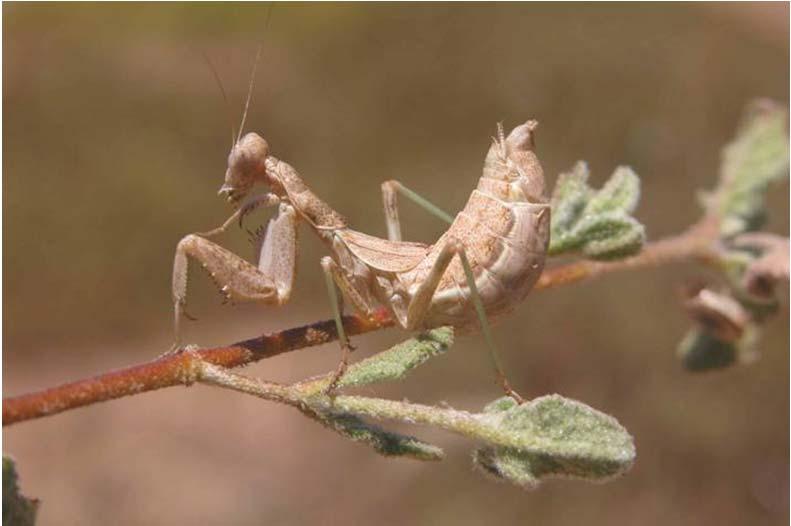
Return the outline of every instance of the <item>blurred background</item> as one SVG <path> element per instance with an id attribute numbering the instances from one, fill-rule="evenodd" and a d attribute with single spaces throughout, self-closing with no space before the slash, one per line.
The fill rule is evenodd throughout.
<path id="1" fill-rule="evenodd" d="M 622 163 L 641 174 L 644 194 L 637 213 L 653 240 L 679 231 L 699 217 L 696 193 L 715 184 L 721 146 L 732 137 L 746 103 L 761 95 L 789 104 L 788 4 L 543 5 L 276 4 L 266 25 L 268 4 L 201 4 L 6 4 L 3 9 L 3 308 L 3 395 L 14 395 L 153 358 L 172 344 L 170 281 L 174 246 L 183 235 L 217 226 L 232 211 L 217 194 L 230 144 L 230 120 L 238 125 L 256 47 L 264 47 L 246 127 L 266 137 L 275 155 L 293 164 L 317 193 L 348 217 L 355 229 L 385 235 L 379 184 L 396 177 L 450 211 L 461 208 L 480 175 L 481 163 L 498 120 L 509 128 L 529 118 L 539 118 L 538 152 L 552 184 L 557 174 L 585 158 L 597 187 Z M 447 447 L 448 459 L 438 464 L 386 459 L 317 426 L 291 409 L 207 387 L 175 388 L 94 406 L 3 429 L 4 450 L 18 459 L 24 493 L 43 499 L 39 524 L 559 524 L 783 524 L 789 521 L 789 434 L 788 299 L 762 339 L 759 362 L 703 375 L 684 372 L 674 350 L 689 324 L 679 307 L 678 286 L 702 273 L 700 266 L 680 265 L 616 275 L 532 296 L 496 330 L 512 380 L 525 396 L 560 392 L 613 415 L 635 435 L 639 460 L 624 478 L 602 485 L 552 480 L 531 494 L 487 479 L 470 469 L 471 443 L 441 432 L 401 427 Z M 187 340 L 209 346 L 327 318 L 330 313 L 318 263 L 323 247 L 304 229 L 295 292 L 287 307 L 224 306 L 209 279 L 196 271 L 190 282 L 190 307 L 199 321 L 186 325 Z M 369 394 L 477 410 L 498 395 L 480 336 L 461 338 L 449 354 L 418 369 L 404 384 L 371 387 Z M 250 374 L 285 382 L 332 369 L 338 357 L 337 346 L 329 345 L 272 359 L 245 369 Z M 431 242 L 444 225 L 407 203 L 401 211 L 405 238 Z M 769 230 L 788 234 L 788 186 L 771 192 Z M 357 360 L 406 337 L 399 329 L 356 338 Z M 252 258 L 246 235 L 236 230 L 221 239 L 226 246 Z M 212 60 L 228 91 L 231 108 L 226 107 L 202 53 Z M 252 223 L 266 221 L 267 212 L 257 212 Z"/>

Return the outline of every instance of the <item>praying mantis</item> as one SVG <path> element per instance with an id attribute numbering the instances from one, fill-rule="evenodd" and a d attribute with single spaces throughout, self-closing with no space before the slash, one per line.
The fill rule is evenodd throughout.
<path id="1" fill-rule="evenodd" d="M 187 269 L 190 257 L 200 263 L 209 273 L 227 299 L 239 302 L 251 301 L 280 306 L 288 302 L 294 284 L 298 225 L 304 222 L 323 243 L 330 254 L 321 260 L 342 354 L 328 391 L 333 392 L 346 369 L 352 349 L 340 318 L 344 297 L 360 315 L 371 316 L 379 305 L 386 307 L 401 327 L 412 332 L 449 325 L 464 332 L 480 324 L 499 383 L 506 393 L 520 402 L 524 401 L 512 388 L 501 366 L 488 319 L 509 312 L 527 296 L 543 270 L 549 239 L 550 205 L 545 193 L 543 170 L 533 148 L 537 121 L 531 120 L 513 129 L 506 138 L 501 124 L 486 156 L 482 176 L 464 208 L 454 218 L 395 180 L 383 182 L 382 191 L 388 240 L 352 230 L 345 218 L 312 192 L 292 166 L 272 155 L 267 141 L 253 131 L 241 136 L 253 86 L 251 81 L 244 116 L 228 157 L 224 183 L 219 191 L 237 209 L 221 226 L 208 232 L 186 235 L 177 245 L 173 267 L 172 294 L 174 305 L 175 350 L 180 348 L 181 320 L 186 315 Z M 277 207 L 277 212 L 263 232 L 256 266 L 210 240 L 260 206 Z M 451 225 L 433 245 L 402 241 L 397 195 L 402 194 Z"/>
<path id="2" fill-rule="evenodd" d="M 207 269 L 225 296 L 235 301 L 252 301 L 281 306 L 288 301 L 294 282 L 298 223 L 306 223 L 331 254 L 320 259 L 339 336 L 342 356 L 329 389 L 333 390 L 347 367 L 351 347 L 342 325 L 336 285 L 358 314 L 371 315 L 379 304 L 385 306 L 404 330 L 415 331 L 449 325 L 465 331 L 473 328 L 477 319 L 487 341 L 500 385 L 507 394 L 522 402 L 510 385 L 499 362 L 487 318 L 509 312 L 526 297 L 542 272 L 549 240 L 550 206 L 545 194 L 543 170 L 534 150 L 534 133 L 538 122 L 531 120 L 513 129 L 506 138 L 501 125 L 486 157 L 481 178 L 463 210 L 452 218 L 395 180 L 381 184 L 388 239 L 377 238 L 351 229 L 345 219 L 310 190 L 292 166 L 270 154 L 268 143 L 253 131 L 237 139 L 230 152 L 224 183 L 219 192 L 238 208 L 222 226 L 206 233 L 186 235 L 177 245 L 173 271 L 173 295 L 177 346 L 186 299 L 188 258 L 194 259 Z M 256 266 L 208 239 L 223 232 L 257 206 L 278 206 L 277 214 L 266 226 Z M 432 245 L 402 241 L 397 196 L 400 192 L 451 224 L 448 230 Z M 256 185 L 263 185 L 265 192 L 251 193 Z"/>

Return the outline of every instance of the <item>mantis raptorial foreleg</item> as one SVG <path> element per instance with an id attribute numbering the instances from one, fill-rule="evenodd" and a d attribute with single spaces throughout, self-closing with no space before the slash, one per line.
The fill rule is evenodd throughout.
<path id="1" fill-rule="evenodd" d="M 274 206 L 280 202 L 280 198 L 274 194 L 270 193 L 266 193 L 253 196 L 245 201 L 221 226 L 205 232 L 195 234 L 205 238 L 213 237 L 223 233 L 231 226 L 238 221 L 240 227 L 245 216 L 260 206 Z"/>
<path id="2" fill-rule="evenodd" d="M 217 244 L 198 235 L 192 234 L 182 239 L 177 246 L 173 271 L 173 293 L 175 324 L 175 348 L 180 344 L 180 323 L 186 301 L 188 258 L 193 258 L 206 268 L 226 298 L 260 302 L 282 306 L 289 299 L 294 280 L 296 253 L 296 227 L 297 217 L 293 207 L 287 204 L 281 204 L 278 215 L 269 222 L 261 247 L 257 267 Z"/>
<path id="3" fill-rule="evenodd" d="M 405 322 L 406 327 L 413 329 L 420 326 L 431 305 L 432 298 L 444 273 L 454 256 L 458 255 L 461 261 L 474 306 L 489 352 L 493 367 L 496 372 L 498 382 L 506 393 L 521 404 L 524 400 L 511 386 L 504 371 L 485 310 L 481 301 L 475 281 L 463 244 L 456 240 L 451 240 L 444 246 L 426 279 L 419 287 L 408 307 Z M 397 181 L 391 180 L 382 184 L 385 213 L 389 235 L 395 234 L 401 236 L 396 193 L 401 193 L 433 215 L 449 223 L 453 223 L 453 217 L 426 199 Z"/>

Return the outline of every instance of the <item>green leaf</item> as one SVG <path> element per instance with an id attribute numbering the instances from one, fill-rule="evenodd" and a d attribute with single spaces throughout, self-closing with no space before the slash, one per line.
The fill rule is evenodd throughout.
<path id="1" fill-rule="evenodd" d="M 304 413 L 314 418 L 327 427 L 354 441 L 364 443 L 370 446 L 378 453 L 384 456 L 401 456 L 426 461 L 435 461 L 444 459 L 444 451 L 438 447 L 420 440 L 415 437 L 387 431 L 380 427 L 366 422 L 357 416 L 346 413 L 337 413 L 330 411 L 315 411 L 311 409 L 303 409 Z"/>
<path id="2" fill-rule="evenodd" d="M 453 343 L 453 329 L 449 327 L 442 327 L 421 334 L 396 345 L 389 349 L 350 366 L 338 384 L 338 388 L 357 387 L 387 381 L 401 380 L 412 369 L 422 364 L 429 359 L 445 352 Z M 326 388 L 330 380 L 312 383 L 312 391 L 320 391 Z"/>
<path id="3" fill-rule="evenodd" d="M 677 353 L 685 369 L 691 372 L 701 372 L 726 368 L 739 363 L 748 363 L 754 361 L 758 356 L 755 346 L 760 336 L 760 328 L 754 324 L 749 324 L 741 338 L 734 342 L 728 342 L 719 339 L 704 329 L 699 327 L 690 330 L 679 344 Z"/>
<path id="4" fill-rule="evenodd" d="M 477 449 L 473 456 L 474 464 L 489 474 L 527 488 L 535 488 L 542 479 L 552 477 L 568 477 L 598 481 L 603 481 L 622 474 L 630 468 L 634 461 L 636 453 L 632 437 L 615 419 L 584 404 L 556 395 L 550 395 L 519 405 L 509 399 L 501 399 L 489 404 L 479 416 L 495 428 L 496 435 L 502 435 L 510 443 L 521 443 L 520 447 L 492 445 Z"/>
<path id="5" fill-rule="evenodd" d="M 724 148 L 721 166 L 719 184 L 712 196 L 704 197 L 704 205 L 722 217 L 722 234 L 727 237 L 760 227 L 765 219 L 765 193 L 770 182 L 788 178 L 789 156 L 785 109 L 772 101 L 761 100 L 753 103 L 749 108 L 735 139 Z"/>
<path id="6" fill-rule="evenodd" d="M 640 180 L 631 168 L 622 166 L 617 168 L 605 185 L 591 198 L 584 210 L 584 215 L 595 214 L 619 211 L 628 214 L 634 211 L 639 201 L 640 193 Z"/>
<path id="7" fill-rule="evenodd" d="M 580 238 L 585 240 L 581 251 L 588 257 L 594 259 L 616 259 L 628 256 L 640 251 L 645 241 L 645 231 L 643 225 L 631 217 L 624 215 L 621 211 L 603 213 L 598 215 L 589 215 L 579 222 L 575 231 Z"/>
<path id="8" fill-rule="evenodd" d="M 678 353 L 685 368 L 693 372 L 698 372 L 724 368 L 733 365 L 737 358 L 736 344 L 718 340 L 703 330 L 697 329 L 691 329 L 679 345 Z"/>
<path id="9" fill-rule="evenodd" d="M 34 526 L 37 512 L 40 502 L 36 499 L 31 499 L 21 495 L 18 483 L 18 477 L 14 460 L 10 456 L 3 455 L 3 484 L 2 495 L 3 505 L 3 526 Z"/>
<path id="10" fill-rule="evenodd" d="M 324 391 L 330 382 L 328 378 L 322 381 L 311 382 L 311 388 L 306 394 L 305 404 L 299 408 L 302 412 L 349 439 L 367 444 L 380 454 L 387 456 L 404 456 L 420 460 L 441 460 L 445 453 L 438 447 L 420 440 L 415 437 L 391 432 L 380 427 L 366 422 L 358 416 L 348 412 L 334 409 L 333 401 L 327 397 Z M 435 356 L 446 352 L 453 343 L 453 329 L 449 327 L 442 327 L 418 335 L 358 363 L 351 365 L 338 384 L 338 388 L 349 387 L 357 387 L 375 383 L 402 379 L 408 372 Z"/>
<path id="11" fill-rule="evenodd" d="M 568 231 L 578 219 L 590 197 L 592 191 L 588 185 L 589 171 L 587 165 L 584 161 L 578 161 L 570 172 L 561 173 L 555 186 L 552 198 L 551 233 Z"/>
<path id="12" fill-rule="evenodd" d="M 553 193 L 551 235 L 549 254 L 554 255 L 577 251 L 592 259 L 615 259 L 632 255 L 641 249 L 645 241 L 645 227 L 630 215 L 636 207 L 640 197 L 640 179 L 629 167 L 619 167 L 599 191 L 594 191 L 587 184 L 588 173 L 586 164 L 579 162 L 572 171 L 561 175 Z"/>

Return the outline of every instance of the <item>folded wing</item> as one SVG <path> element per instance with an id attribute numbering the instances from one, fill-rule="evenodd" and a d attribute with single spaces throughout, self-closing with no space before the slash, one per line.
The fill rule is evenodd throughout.
<path id="1" fill-rule="evenodd" d="M 431 247 L 421 243 L 398 241 L 392 241 L 372 236 L 352 230 L 346 230 L 337 233 L 351 252 L 358 258 L 373 268 L 386 272 L 406 272 L 417 266 L 427 255 Z"/>

